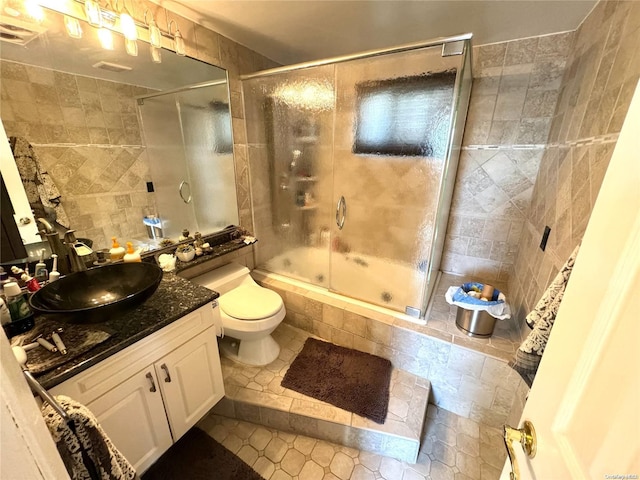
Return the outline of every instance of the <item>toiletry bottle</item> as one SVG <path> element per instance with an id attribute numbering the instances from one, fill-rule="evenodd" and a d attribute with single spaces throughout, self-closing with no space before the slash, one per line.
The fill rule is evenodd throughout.
<path id="1" fill-rule="evenodd" d="M 0 325 L 4 325 L 11 322 L 11 315 L 6 304 L 4 299 L 0 297 Z"/>
<path id="2" fill-rule="evenodd" d="M 13 282 L 10 282 L 5 285 L 5 293 L 7 300 L 7 305 L 9 309 L 10 315 L 13 322 L 26 318 L 32 313 L 25 297 L 17 283 Z"/>
<path id="3" fill-rule="evenodd" d="M 33 293 L 40 289 L 41 287 L 37 279 L 29 276 L 29 275 L 25 273 L 21 277 L 26 286 L 28 291 Z"/>
<path id="4" fill-rule="evenodd" d="M 40 256 L 39 261 L 35 267 L 35 277 L 38 281 L 43 282 L 48 279 L 48 271 L 44 262 L 44 255 L 45 251 L 43 248 L 40 252 Z"/>
<path id="5" fill-rule="evenodd" d="M 139 251 L 135 251 L 133 248 L 133 244 L 131 242 L 127 242 L 127 252 L 124 256 L 123 259 L 125 263 L 128 263 L 141 262 L 141 257 Z"/>
<path id="6" fill-rule="evenodd" d="M 109 250 L 110 256 L 111 261 L 116 261 L 121 259 L 125 256 L 126 252 L 124 248 L 120 246 L 116 239 L 116 237 L 112 237 L 112 248 Z"/>
<path id="7" fill-rule="evenodd" d="M 49 275 L 49 282 L 53 282 L 59 279 L 60 278 L 60 274 L 57 270 L 57 263 L 58 255 L 52 253 L 51 257 L 53 260 L 52 270 Z"/>

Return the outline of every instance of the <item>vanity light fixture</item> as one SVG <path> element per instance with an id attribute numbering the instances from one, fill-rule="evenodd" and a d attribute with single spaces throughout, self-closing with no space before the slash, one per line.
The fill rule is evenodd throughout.
<path id="1" fill-rule="evenodd" d="M 108 29 L 104 27 L 98 29 L 98 37 L 100 41 L 102 48 L 106 50 L 114 50 L 114 42 L 112 32 Z"/>
<path id="2" fill-rule="evenodd" d="M 161 38 L 162 34 L 155 20 L 153 15 L 151 15 L 151 19 L 147 23 L 147 16 L 148 10 L 146 10 L 144 14 L 144 20 L 148 27 L 149 31 L 149 40 L 151 45 L 156 48 L 161 48 Z"/>
<path id="3" fill-rule="evenodd" d="M 184 39 L 181 34 L 178 27 L 176 20 L 171 20 L 168 28 L 170 34 L 171 32 L 171 25 L 173 24 L 175 25 L 174 42 L 175 53 L 180 56 L 186 56 L 186 49 Z"/>
<path id="4" fill-rule="evenodd" d="M 101 9 L 98 2 L 95 0 L 85 0 L 84 5 L 84 10 L 86 18 L 89 24 L 95 27 L 100 28 L 102 25 L 102 20 Z"/>
<path id="5" fill-rule="evenodd" d="M 82 29 L 78 20 L 65 14 L 64 18 L 64 22 L 65 28 L 68 34 L 71 38 L 75 38 L 77 39 L 82 38 Z"/>
<path id="6" fill-rule="evenodd" d="M 37 0 L 26 0 L 25 5 L 25 9 L 28 16 L 29 16 L 38 23 L 43 23 L 45 16 L 44 11 Z"/>
<path id="7" fill-rule="evenodd" d="M 138 28 L 148 31 L 148 41 L 151 45 L 151 55 L 153 63 L 161 63 L 162 36 L 172 39 L 176 54 L 182 56 L 186 56 L 186 47 L 184 39 L 175 20 L 171 20 L 168 25 L 168 29 L 164 30 L 159 27 L 153 15 L 147 21 L 148 9 L 144 12 L 144 21 L 134 19 L 132 15 L 133 9 L 127 8 L 126 0 L 122 0 L 122 4 L 118 6 L 118 0 L 68 0 L 68 2 L 81 4 L 82 8 L 72 9 L 63 9 L 56 4 L 61 2 L 42 2 L 46 8 L 63 15 L 65 28 L 69 36 L 73 38 L 82 38 L 83 32 L 80 21 L 86 21 L 97 29 L 98 37 L 102 47 L 107 50 L 114 50 L 113 32 L 121 33 L 125 38 L 125 47 L 128 54 L 132 56 L 138 56 Z M 40 22 L 44 20 L 45 14 L 39 0 L 0 0 L 0 9 L 5 14 L 17 17 L 29 17 L 31 22 L 36 21 Z M 174 23 L 175 33 L 170 32 Z"/>
<path id="8" fill-rule="evenodd" d="M 126 39 L 134 41 L 138 38 L 137 34 L 137 30 L 135 22 L 126 7 L 125 1 L 123 0 L 123 7 L 120 11 L 119 16 L 120 24 L 120 28 L 122 32 Z"/>
<path id="9" fill-rule="evenodd" d="M 128 39 L 125 38 L 125 48 L 128 55 L 133 56 L 137 56 L 138 54 L 138 50 L 137 41 Z"/>
<path id="10" fill-rule="evenodd" d="M 156 63 L 160 63 L 162 62 L 161 55 L 161 49 L 157 48 L 152 45 L 151 44 L 150 49 L 151 57 L 153 62 Z"/>

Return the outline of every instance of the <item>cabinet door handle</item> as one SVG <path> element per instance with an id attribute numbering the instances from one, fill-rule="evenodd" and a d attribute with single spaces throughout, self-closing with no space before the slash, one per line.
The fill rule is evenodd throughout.
<path id="1" fill-rule="evenodd" d="M 150 380 L 151 386 L 149 390 L 152 393 L 157 391 L 153 377 L 151 373 L 149 372 L 147 372 L 145 376 L 146 376 L 146 378 Z"/>
<path id="2" fill-rule="evenodd" d="M 167 366 L 163 363 L 160 368 L 164 370 L 166 375 L 164 382 L 169 383 L 171 382 L 171 377 Z"/>

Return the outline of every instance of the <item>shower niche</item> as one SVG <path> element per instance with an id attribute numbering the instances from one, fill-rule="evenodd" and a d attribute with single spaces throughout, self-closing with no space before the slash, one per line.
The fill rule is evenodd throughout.
<path id="1" fill-rule="evenodd" d="M 423 318 L 439 269 L 471 86 L 470 34 L 346 57 L 261 72 L 243 77 L 248 134 L 255 231 L 261 242 L 257 249 L 257 267 L 325 287 L 331 291 L 414 316 Z"/>

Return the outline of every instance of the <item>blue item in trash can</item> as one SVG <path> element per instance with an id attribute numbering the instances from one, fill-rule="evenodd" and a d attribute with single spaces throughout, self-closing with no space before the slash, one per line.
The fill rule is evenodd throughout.
<path id="1" fill-rule="evenodd" d="M 499 300 L 500 291 L 498 289 L 494 289 L 491 301 L 484 301 L 471 296 L 466 292 L 472 291 L 474 286 L 481 291 L 485 285 L 477 282 L 468 282 L 461 285 L 451 298 L 456 302 L 479 305 L 492 305 L 502 303 L 504 303 L 504 300 Z"/>

